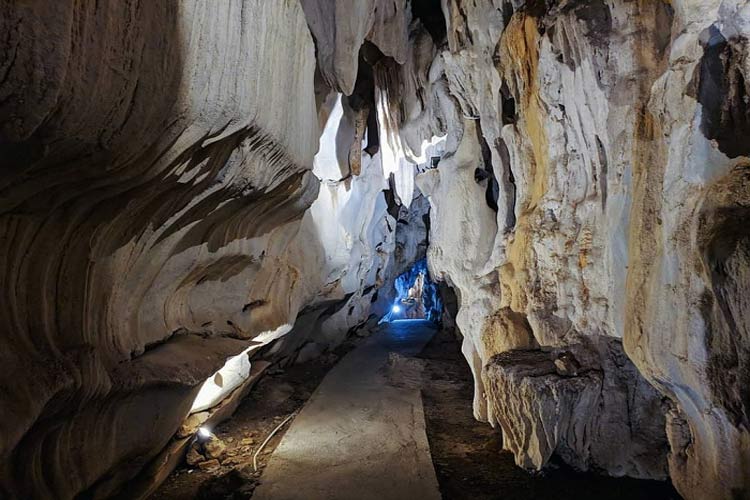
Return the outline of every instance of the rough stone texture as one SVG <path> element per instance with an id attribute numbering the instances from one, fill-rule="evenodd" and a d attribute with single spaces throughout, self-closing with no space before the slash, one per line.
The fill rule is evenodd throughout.
<path id="1" fill-rule="evenodd" d="M 330 110 L 316 110 L 314 45 L 302 9 L 297 1 L 225 0 L 213 2 L 0 2 L 0 93 L 0 280 L 2 284 L 0 316 L 0 496 L 11 498 L 70 498 L 76 495 L 109 497 L 147 465 L 183 423 L 199 388 L 228 358 L 245 350 L 251 339 L 265 344 L 289 332 L 302 309 L 349 300 L 358 307 L 356 324 L 369 316 L 370 295 L 387 280 L 396 227 L 381 190 L 387 187 L 377 155 L 358 160 L 360 176 L 317 177 L 318 122 L 328 123 Z M 351 135 L 363 126 L 331 124 Z M 326 171 L 350 172 L 350 166 L 342 164 Z"/>
<path id="2" fill-rule="evenodd" d="M 652 402 L 656 392 L 638 375 L 634 366 L 627 359 L 618 340 L 599 336 L 595 346 L 569 345 L 565 349 L 541 350 L 510 350 L 494 356 L 483 371 L 484 385 L 490 397 L 491 410 L 504 432 L 504 446 L 515 454 L 517 465 L 530 469 L 541 469 L 554 453 L 578 469 L 607 470 L 611 475 L 648 478 L 665 477 L 667 473 L 664 457 L 667 451 L 663 427 L 655 426 L 651 422 L 663 422 L 665 408 Z M 592 350 L 601 354 L 592 356 Z"/>
<path id="3" fill-rule="evenodd" d="M 577 467 L 661 479 L 666 471 L 686 498 L 730 498 L 750 495 L 750 336 L 748 322 L 750 151 L 749 147 L 750 4 L 743 0 L 449 0 L 433 1 L 219 0 L 215 2 L 0 2 L 0 131 L 0 333 L 0 494 L 5 497 L 106 496 L 139 471 L 181 425 L 200 384 L 253 340 L 264 343 L 283 338 L 265 353 L 293 359 L 307 342 L 329 347 L 389 302 L 382 288 L 423 249 L 426 226 L 411 221 L 430 210 L 428 261 L 432 275 L 453 288 L 459 308 L 456 320 L 475 379 L 475 416 L 506 429 L 506 446 L 523 466 L 541 468 L 553 452 Z"/>
<path id="4" fill-rule="evenodd" d="M 118 2 L 4 2 L 1 6 L 3 78 L 0 84 L 3 162 L 0 218 L 2 302 L 0 438 L 1 490 L 8 497 L 70 497 L 81 492 L 103 497 L 135 473 L 166 444 L 189 410 L 199 384 L 246 344 L 225 336 L 250 338 L 266 325 L 282 323 L 293 305 L 253 310 L 265 320 L 248 324 L 248 287 L 263 258 L 274 259 L 297 230 L 299 216 L 317 192 L 307 168 L 316 149 L 315 106 L 312 93 L 313 47 L 301 9 L 295 3 L 237 2 Z M 268 102 L 284 103 L 296 113 L 278 113 Z"/>
<path id="5" fill-rule="evenodd" d="M 464 130 L 459 146 L 442 160 L 437 170 L 418 175 L 417 183 L 433 204 L 429 257 L 432 270 L 455 288 L 460 307 L 457 322 L 464 336 L 464 350 L 477 378 L 475 414 L 507 429 L 506 447 L 514 452 L 519 463 L 539 468 L 552 448 L 571 464 L 644 477 L 664 477 L 664 439 L 669 439 L 669 474 L 680 492 L 688 498 L 727 498 L 748 496 L 747 380 L 747 247 L 746 206 L 748 155 L 746 138 L 749 5 L 742 1 L 637 1 L 485 2 L 445 1 L 448 47 L 441 54 L 446 81 L 465 119 L 447 126 Z M 592 424 L 600 433 L 576 434 L 581 417 L 569 418 L 596 387 L 587 374 L 561 379 L 547 362 L 531 371 L 516 349 L 561 349 L 577 345 L 598 368 L 612 400 L 595 408 Z M 619 452 L 601 454 L 605 445 L 623 447 Z M 489 197 L 492 180 L 498 184 L 497 198 Z M 653 446 L 640 448 L 646 435 Z"/>
<path id="6" fill-rule="evenodd" d="M 205 452 L 207 458 L 218 459 L 222 457 L 226 450 L 226 444 L 218 438 L 213 435 L 204 445 Z"/>
<path id="7" fill-rule="evenodd" d="M 354 91 L 358 68 L 359 49 L 365 40 L 373 42 L 384 53 L 402 64 L 408 50 L 408 28 L 411 18 L 408 0 L 363 0 L 355 2 L 348 0 L 300 0 L 308 20 L 311 32 L 317 41 L 317 54 L 319 69 L 328 86 L 349 95 Z"/>
<path id="8" fill-rule="evenodd" d="M 518 466 L 537 470 L 543 466 L 555 451 L 576 461 L 588 458 L 588 444 L 586 436 L 591 434 L 602 388 L 602 376 L 600 371 L 591 370 L 574 377 L 565 377 L 558 374 L 550 354 L 537 350 L 518 350 L 505 352 L 494 357 L 485 371 L 485 383 L 489 391 L 496 396 L 493 401 L 503 432 L 504 445 L 514 453 Z M 586 463 L 576 464 L 585 467 Z"/>

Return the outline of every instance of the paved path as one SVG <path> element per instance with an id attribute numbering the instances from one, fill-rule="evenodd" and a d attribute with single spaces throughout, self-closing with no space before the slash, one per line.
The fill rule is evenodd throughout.
<path id="1" fill-rule="evenodd" d="M 395 322 L 384 326 L 363 344 L 344 357 L 328 374 L 294 421 L 273 454 L 261 478 L 261 483 L 253 495 L 253 500 L 283 500 L 294 499 L 317 500 L 402 500 L 438 500 L 440 495 L 427 441 L 422 403 L 418 381 L 421 364 L 410 358 L 419 353 L 435 332 L 429 322 L 412 320 Z"/>

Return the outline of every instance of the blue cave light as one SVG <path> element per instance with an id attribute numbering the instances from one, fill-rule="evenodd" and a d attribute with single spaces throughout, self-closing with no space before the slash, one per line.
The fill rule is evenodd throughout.
<path id="1" fill-rule="evenodd" d="M 380 321 L 387 322 L 403 319 L 426 319 L 436 322 L 440 321 L 442 306 L 437 285 L 431 280 L 427 266 L 426 259 L 420 259 L 409 270 L 396 278 L 394 285 L 396 292 L 396 296 L 388 313 Z"/>

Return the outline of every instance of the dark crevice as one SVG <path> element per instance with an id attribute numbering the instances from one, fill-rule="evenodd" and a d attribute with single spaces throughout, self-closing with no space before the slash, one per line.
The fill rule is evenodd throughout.
<path id="1" fill-rule="evenodd" d="M 716 141 L 719 149 L 729 157 L 750 156 L 750 143 L 747 139 L 750 135 L 750 107 L 748 103 L 748 90 L 742 70 L 742 51 L 735 48 L 735 42 L 726 39 L 715 25 L 708 28 L 702 36 L 704 53 L 700 65 L 696 69 L 695 79 L 699 82 L 697 86 L 697 98 L 703 108 L 701 130 L 707 139 Z M 743 43 L 742 38 L 736 43 Z"/>
<path id="2" fill-rule="evenodd" d="M 599 48 L 606 48 L 610 41 L 612 30 L 612 17 L 609 6 L 602 0 L 589 0 L 583 1 L 573 2 L 567 5 L 563 11 L 565 13 L 572 11 L 578 20 L 585 23 L 586 29 L 585 34 L 594 47 Z"/>
<path id="3" fill-rule="evenodd" d="M 599 184 L 601 195 L 602 209 L 606 208 L 607 196 L 607 184 L 608 166 L 608 162 L 605 149 L 598 135 L 595 136 L 598 155 L 600 168 L 599 179 Z"/>
<path id="4" fill-rule="evenodd" d="M 513 3 L 509 0 L 504 0 L 502 9 L 503 17 L 503 25 L 506 26 L 509 24 L 514 12 Z"/>
<path id="5" fill-rule="evenodd" d="M 552 4 L 555 3 L 555 0 L 528 0 L 525 5 L 525 12 L 530 16 L 539 19 L 545 16 L 549 10 Z"/>
<path id="6" fill-rule="evenodd" d="M 358 73 L 354 91 L 350 99 L 350 104 L 354 110 L 358 110 L 365 107 L 369 108 L 366 124 L 366 133 L 367 145 L 364 151 L 373 157 L 379 150 L 379 136 L 377 118 L 375 107 L 374 91 L 375 87 L 373 67 L 385 57 L 378 47 L 369 41 L 365 41 L 360 48 L 358 66 Z"/>
<path id="7" fill-rule="evenodd" d="M 506 205 L 506 217 L 504 231 L 508 232 L 513 230 L 516 224 L 515 209 L 516 204 L 517 188 L 511 166 L 510 155 L 508 148 L 503 139 L 498 137 L 495 146 L 499 156 L 503 171 L 501 179 L 503 187 L 503 192 L 507 195 L 504 197 Z"/>
<path id="8" fill-rule="evenodd" d="M 265 305 L 268 301 L 260 299 L 262 300 L 254 300 L 244 305 L 242 309 L 242 312 L 246 312 L 258 307 Z"/>
<path id="9" fill-rule="evenodd" d="M 364 150 L 369 156 L 374 156 L 379 150 L 379 136 L 377 120 L 377 114 L 374 112 L 370 112 L 367 121 L 367 130 L 366 134 L 367 140 L 367 145 Z"/>
<path id="10" fill-rule="evenodd" d="M 503 80 L 502 85 L 500 90 L 502 107 L 501 120 L 503 125 L 514 124 L 517 122 L 517 117 L 515 100 L 511 93 L 506 81 Z"/>
<path id="11" fill-rule="evenodd" d="M 370 61 L 373 56 L 366 56 L 367 49 L 371 44 L 360 47 L 357 76 L 352 94 L 348 98 L 348 103 L 353 111 L 358 111 L 364 108 L 368 108 L 372 109 L 374 106 L 374 77 L 372 67 Z"/>
<path id="12" fill-rule="evenodd" d="M 701 309 L 707 325 L 705 342 L 708 354 L 707 382 L 713 394 L 714 403 L 723 408 L 738 427 L 750 428 L 750 387 L 746 382 L 750 376 L 750 321 L 743 312 L 746 308 L 748 287 L 750 280 L 750 232 L 746 222 L 750 215 L 750 166 L 737 167 L 723 179 L 714 185 L 706 200 L 706 208 L 700 219 L 699 240 L 703 249 L 703 259 L 711 285 L 702 298 Z"/>
<path id="13" fill-rule="evenodd" d="M 395 190 L 393 183 L 393 176 L 391 175 L 389 182 L 390 188 L 383 191 L 386 203 L 387 203 L 387 210 L 389 214 L 396 220 L 398 220 L 400 208 L 400 206 L 396 199 L 396 195 Z"/>
<path id="14" fill-rule="evenodd" d="M 475 172 L 475 181 L 480 183 L 487 179 L 486 193 L 485 196 L 487 204 L 493 211 L 498 212 L 499 185 L 495 177 L 492 164 L 492 157 L 490 149 L 485 139 L 481 129 L 481 123 L 477 120 L 477 127 L 475 128 L 482 155 L 482 168 L 477 168 Z"/>
<path id="15" fill-rule="evenodd" d="M 446 38 L 446 23 L 442 11 L 440 0 L 412 0 L 412 18 L 419 19 L 430 35 L 435 45 L 438 46 L 442 45 Z"/>

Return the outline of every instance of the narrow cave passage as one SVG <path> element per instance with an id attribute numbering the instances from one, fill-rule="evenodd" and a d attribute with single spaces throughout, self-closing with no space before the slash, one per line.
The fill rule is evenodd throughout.
<path id="1" fill-rule="evenodd" d="M 360 332 L 322 360 L 318 358 L 280 370 L 263 379 L 230 419 L 214 430 L 211 439 L 220 443 L 223 458 L 215 469 L 204 469 L 200 463 L 179 469 L 152 495 L 152 499 L 175 500 L 189 497 L 210 500 L 243 498 L 264 499 L 453 499 L 457 500 L 494 499 L 529 500 L 551 498 L 578 500 L 660 500 L 680 498 L 670 485 L 657 481 L 609 478 L 592 473 L 577 472 L 556 457 L 543 474 L 532 474 L 516 466 L 512 454 L 502 449 L 502 432 L 475 420 L 471 410 L 473 379 L 460 347 L 461 339 L 455 330 L 427 320 L 399 319 L 373 326 L 371 332 Z M 291 415 L 291 421 L 269 440 L 258 459 L 258 471 L 253 466 L 253 456 L 265 439 Z"/>
<path id="2" fill-rule="evenodd" d="M 175 499 L 195 496 L 199 498 L 223 498 L 230 492 L 262 499 L 301 498 L 340 499 L 410 498 L 439 499 L 440 495 L 427 439 L 421 396 L 423 365 L 417 356 L 437 333 L 437 324 L 427 320 L 401 319 L 375 326 L 372 333 L 365 337 L 356 336 L 338 350 L 332 364 L 319 359 L 295 365 L 262 381 L 232 419 L 217 428 L 212 439 L 227 444 L 225 453 L 235 459 L 223 462 L 218 470 L 206 471 L 192 467 L 178 471 L 151 498 Z M 254 471 L 248 446 L 255 450 L 264 436 L 256 434 L 260 428 L 266 433 L 288 414 L 294 415 L 292 422 L 271 441 L 261 458 L 259 472 Z M 252 429 L 252 437 L 247 437 L 247 429 Z"/>
<path id="3" fill-rule="evenodd" d="M 399 320 L 384 325 L 365 342 L 345 357 L 331 370 L 293 423 L 269 461 L 253 498 L 269 500 L 284 498 L 374 499 L 379 498 L 404 498 L 439 499 L 440 495 L 429 451 L 419 390 L 421 367 L 413 360 L 435 333 L 434 324 L 424 320 Z"/>
<path id="4" fill-rule="evenodd" d="M 0 0 L 0 499 L 305 499 L 652 499 L 733 500 L 750 497 L 750 104 L 750 0 Z"/>
<path id="5" fill-rule="evenodd" d="M 381 318 L 381 322 L 390 322 L 407 319 L 424 319 L 437 323 L 441 321 L 443 305 L 439 293 L 437 284 L 432 280 L 427 267 L 427 259 L 423 258 L 394 280 L 394 286 L 396 290 L 396 296 L 386 314 Z"/>

